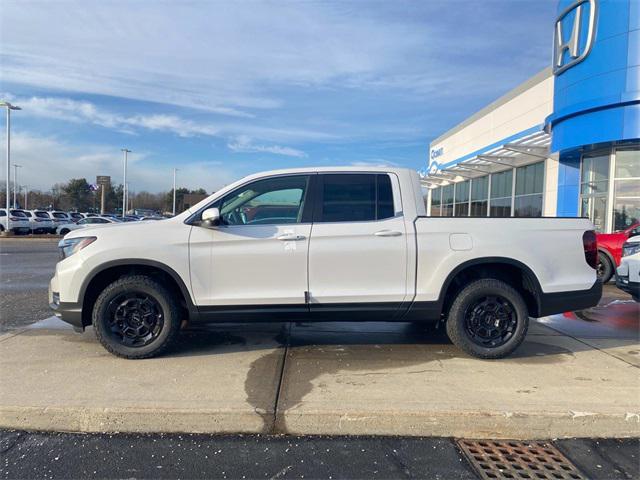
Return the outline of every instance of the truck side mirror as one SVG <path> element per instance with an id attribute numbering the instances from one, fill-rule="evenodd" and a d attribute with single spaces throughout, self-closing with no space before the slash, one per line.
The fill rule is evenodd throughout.
<path id="1" fill-rule="evenodd" d="M 201 216 L 202 220 L 201 226 L 208 228 L 212 228 L 220 225 L 220 213 L 219 209 L 214 207 L 215 208 L 209 208 L 203 211 Z"/>

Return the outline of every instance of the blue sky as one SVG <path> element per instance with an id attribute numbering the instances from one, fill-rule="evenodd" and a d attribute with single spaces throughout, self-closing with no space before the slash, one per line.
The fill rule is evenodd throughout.
<path id="1" fill-rule="evenodd" d="M 72 177 L 111 175 L 114 183 L 122 182 L 121 147 L 131 148 L 129 178 L 131 190 L 170 190 L 173 166 L 179 168 L 178 184 L 210 191 L 256 170 L 314 165 L 386 164 L 424 168 L 429 141 L 550 64 L 555 1 L 393 1 L 167 2 L 136 1 L 32 2 L 4 0 L 0 9 L 0 96 L 24 108 L 12 116 L 12 160 L 22 165 L 20 183 L 43 189 Z"/>

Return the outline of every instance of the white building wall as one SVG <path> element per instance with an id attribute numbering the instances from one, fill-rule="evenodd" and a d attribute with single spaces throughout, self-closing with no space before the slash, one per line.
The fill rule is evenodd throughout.
<path id="1" fill-rule="evenodd" d="M 543 124 L 546 117 L 552 113 L 553 105 L 553 77 L 551 69 L 545 69 L 505 95 L 433 141 L 430 146 L 430 159 L 442 165 L 468 155 L 520 132 Z M 441 155 L 434 156 L 434 151 L 442 150 Z"/>

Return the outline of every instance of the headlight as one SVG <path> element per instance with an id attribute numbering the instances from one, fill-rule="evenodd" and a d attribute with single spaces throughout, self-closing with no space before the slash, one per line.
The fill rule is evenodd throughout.
<path id="1" fill-rule="evenodd" d="M 640 252 L 640 242 L 628 242 L 630 243 L 625 243 L 623 246 L 622 256 L 624 257 L 635 254 Z"/>
<path id="2" fill-rule="evenodd" d="M 79 237 L 67 239 L 62 239 L 58 245 L 60 253 L 60 258 L 63 259 L 67 258 L 83 249 L 95 241 L 98 238 L 91 236 L 93 237 Z"/>

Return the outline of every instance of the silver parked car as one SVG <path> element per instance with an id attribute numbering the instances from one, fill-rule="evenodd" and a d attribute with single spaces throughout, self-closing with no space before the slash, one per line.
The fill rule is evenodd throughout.
<path id="1" fill-rule="evenodd" d="M 61 235 L 65 235 L 71 231 L 91 226 L 114 224 L 115 223 L 121 223 L 121 220 L 116 218 L 98 217 L 88 217 L 90 218 L 85 218 L 75 223 L 68 223 L 62 224 L 58 226 L 56 232 Z"/>

